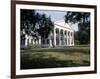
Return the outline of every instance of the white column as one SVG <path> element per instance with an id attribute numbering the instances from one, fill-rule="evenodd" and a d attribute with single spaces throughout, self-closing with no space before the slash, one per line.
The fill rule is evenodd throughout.
<path id="1" fill-rule="evenodd" d="M 41 45 L 41 38 L 39 38 L 39 45 Z"/>
<path id="2" fill-rule="evenodd" d="M 64 29 L 63 32 L 63 47 L 64 45 L 64 41 L 65 43 L 64 38 Z"/>
<path id="3" fill-rule="evenodd" d="M 51 47 L 52 46 L 51 35 L 50 33 L 49 38 L 49 47 Z"/>
<path id="4" fill-rule="evenodd" d="M 73 41 L 73 47 L 74 45 L 74 32 L 72 33 Z"/>
<path id="5" fill-rule="evenodd" d="M 50 47 L 52 47 L 52 41 L 53 40 L 49 39 L 50 43 L 49 41 L 50 45 L 49 43 Z"/>
<path id="6" fill-rule="evenodd" d="M 53 37 L 53 32 L 52 30 L 50 34 L 50 38 L 51 48 L 53 45 L 53 40 L 52 42 L 54 35 Z"/>
<path id="7" fill-rule="evenodd" d="M 29 44 L 31 44 L 31 36 L 29 36 Z"/>
<path id="8" fill-rule="evenodd" d="M 29 46 L 28 45 L 28 37 L 29 36 L 25 35 L 25 47 Z"/>
<path id="9" fill-rule="evenodd" d="M 68 30 L 67 33 L 67 46 L 69 46 L 69 41 Z"/>
<path id="10" fill-rule="evenodd" d="M 61 46 L 61 39 L 60 41 L 61 37 L 60 34 L 61 36 L 60 32 L 60 28 L 59 30 L 59 46 Z"/>
<path id="11" fill-rule="evenodd" d="M 71 32 L 69 30 L 69 47 L 71 44 Z"/>
<path id="12" fill-rule="evenodd" d="M 65 42 L 65 31 L 63 29 L 63 45 L 67 44 Z"/>
<path id="13" fill-rule="evenodd" d="M 72 31 L 70 35 L 71 40 L 70 44 L 71 42 L 71 46 L 73 46 L 73 36 Z"/>
<path id="14" fill-rule="evenodd" d="M 54 46 L 56 46 L 56 29 L 54 29 Z"/>

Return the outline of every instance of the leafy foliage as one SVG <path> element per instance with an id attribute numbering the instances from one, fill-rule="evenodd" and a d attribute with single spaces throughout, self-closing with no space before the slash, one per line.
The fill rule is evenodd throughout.
<path id="1" fill-rule="evenodd" d="M 34 10 L 21 9 L 21 17 L 20 15 L 21 19 L 21 25 L 20 23 L 21 27 L 21 31 L 23 31 L 24 29 L 25 33 L 26 34 L 31 35 L 37 37 L 37 39 L 39 35 L 44 38 L 47 38 L 49 34 L 53 27 L 53 22 L 52 22 L 50 17 L 48 17 L 44 14 L 40 14 L 38 13 Z"/>
<path id="2" fill-rule="evenodd" d="M 50 17 L 47 18 L 45 14 L 44 13 L 41 17 L 41 20 L 36 24 L 41 28 L 37 29 L 37 30 L 39 34 L 39 36 L 40 34 L 42 38 L 47 38 L 54 26 L 54 23 L 52 22 Z"/>
<path id="3" fill-rule="evenodd" d="M 78 40 L 80 44 L 88 44 L 90 41 L 90 13 L 88 12 L 73 12 L 70 11 L 66 12 L 65 18 L 65 22 L 74 24 L 77 23 L 78 23 L 78 32 L 74 33 L 76 34 L 75 37 L 76 39 L 74 40 Z"/>

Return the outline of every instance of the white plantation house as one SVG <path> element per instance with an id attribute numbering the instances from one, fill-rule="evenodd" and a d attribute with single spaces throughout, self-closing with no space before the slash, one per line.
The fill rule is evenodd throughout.
<path id="1" fill-rule="evenodd" d="M 21 39 L 21 47 L 27 47 L 29 45 L 45 45 L 47 47 L 51 47 L 56 46 L 54 47 L 61 46 L 74 46 L 74 31 L 68 24 L 63 21 L 56 21 L 54 24 L 54 28 L 52 32 L 50 34 L 47 39 L 41 39 L 41 36 L 38 36 L 38 39 L 35 38 L 37 37 L 25 35 L 25 38 L 23 39 Z M 24 30 L 23 33 L 24 35 Z"/>

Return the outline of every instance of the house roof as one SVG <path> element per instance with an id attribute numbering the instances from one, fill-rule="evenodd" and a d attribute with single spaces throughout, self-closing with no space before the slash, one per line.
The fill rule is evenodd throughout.
<path id="1" fill-rule="evenodd" d="M 66 24 L 64 20 L 60 20 L 53 23 L 56 25 L 57 25 L 61 27 L 67 28 L 73 30 L 71 26 L 67 23 Z"/>

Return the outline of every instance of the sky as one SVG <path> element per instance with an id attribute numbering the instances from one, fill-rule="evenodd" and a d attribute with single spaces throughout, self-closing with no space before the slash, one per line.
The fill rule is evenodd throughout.
<path id="1" fill-rule="evenodd" d="M 66 13 L 66 11 L 59 11 L 47 10 L 37 10 L 35 11 L 41 14 L 46 14 L 48 16 L 46 17 L 51 17 L 51 19 L 53 22 L 57 21 L 64 20 L 64 17 Z M 76 31 L 78 30 L 78 28 L 77 24 L 74 24 L 70 26 Z"/>

